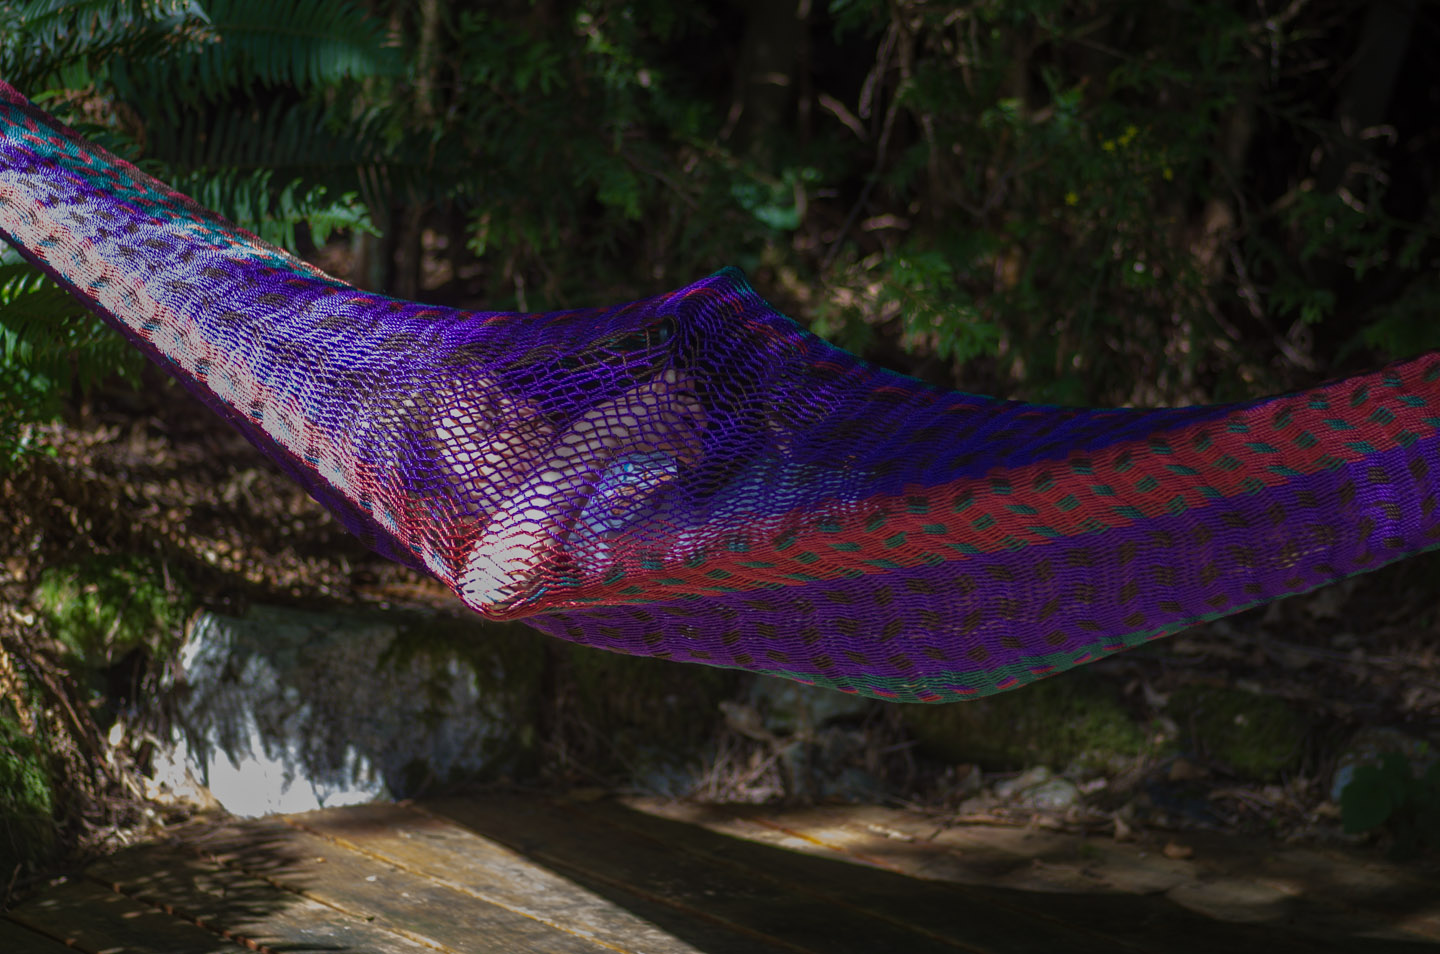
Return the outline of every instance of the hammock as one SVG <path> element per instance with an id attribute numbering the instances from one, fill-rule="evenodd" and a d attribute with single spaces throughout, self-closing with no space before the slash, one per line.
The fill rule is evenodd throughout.
<path id="1" fill-rule="evenodd" d="M 1440 355 L 1433 354 L 1306 392 L 1233 405 L 1151 410 L 1045 407 L 938 389 L 872 365 L 826 343 L 775 311 L 732 269 L 671 293 L 619 306 L 543 314 L 464 312 L 360 292 L 243 231 L 81 138 L 0 82 L 0 234 L 265 451 L 373 550 L 435 576 L 478 612 L 603 649 L 762 672 L 891 700 L 946 702 L 1004 691 L 1204 621 L 1377 567 L 1438 545 Z"/>

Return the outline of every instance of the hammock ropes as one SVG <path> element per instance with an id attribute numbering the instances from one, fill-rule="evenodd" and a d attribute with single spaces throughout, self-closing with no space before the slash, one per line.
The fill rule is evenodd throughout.
<path id="1" fill-rule="evenodd" d="M 1432 354 L 1304 392 L 1233 405 L 1147 410 L 1050 407 L 942 390 L 872 365 L 826 343 L 771 308 L 734 269 L 676 291 L 620 306 L 543 314 L 468 312 L 397 300 L 351 287 L 240 229 L 80 137 L 0 82 L 0 235 L 237 428 L 374 550 L 436 577 L 479 613 L 608 650 L 758 671 L 886 699 L 946 702 L 1004 691 L 1207 620 L 1378 567 L 1439 544 L 1440 355 Z"/>

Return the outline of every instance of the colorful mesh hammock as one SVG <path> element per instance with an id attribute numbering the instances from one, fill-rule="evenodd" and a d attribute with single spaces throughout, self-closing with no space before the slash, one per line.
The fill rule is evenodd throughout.
<path id="1" fill-rule="evenodd" d="M 549 634 L 609 650 L 753 670 L 891 700 L 942 702 L 1003 691 L 1225 614 L 1383 565 L 1440 543 L 1436 498 L 1440 354 L 1302 393 L 1234 405 L 1155 410 L 1054 408 L 939 390 L 839 351 L 776 312 L 731 269 L 669 294 L 615 307 L 534 315 L 454 311 L 358 291 L 232 225 L 69 131 L 0 82 L 0 234 L 263 449 L 372 549 L 435 576 L 486 617 L 524 620 Z"/>

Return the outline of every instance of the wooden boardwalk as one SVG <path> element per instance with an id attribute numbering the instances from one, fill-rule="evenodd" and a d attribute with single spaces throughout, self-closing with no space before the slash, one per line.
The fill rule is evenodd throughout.
<path id="1" fill-rule="evenodd" d="M 943 829 L 919 815 L 879 808 L 783 809 L 489 794 L 404 805 L 368 806 L 254 820 L 194 823 L 166 843 L 131 848 L 35 895 L 0 918 L 0 950 L 9 954 L 239 952 L 540 952 L 544 954 L 748 954 L 752 952 L 1046 954 L 1078 952 L 1380 952 L 1440 949 L 1440 882 L 1406 869 L 1331 852 L 1184 836 L 1190 858 L 1173 858 L 1146 846 L 1027 830 L 972 826 Z"/>

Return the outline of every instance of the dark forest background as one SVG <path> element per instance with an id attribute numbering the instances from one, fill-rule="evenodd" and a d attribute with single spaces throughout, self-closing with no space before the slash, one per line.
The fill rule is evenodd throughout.
<path id="1" fill-rule="evenodd" d="M 0 75 L 93 137 L 221 212 L 306 256 L 343 240 L 346 277 L 376 291 L 453 304 L 540 311 L 642 297 L 738 264 L 776 305 L 846 348 L 938 383 L 1056 403 L 1182 403 L 1256 395 L 1440 344 L 1440 133 L 1439 8 L 1413 0 L 1214 3 L 862 0 L 419 0 L 306 0 L 36 0 L 0 3 Z M 10 449 L 26 441 L 17 421 L 55 412 L 62 397 L 111 373 L 136 374 L 138 358 L 9 253 L 0 263 L 0 357 Z"/>

